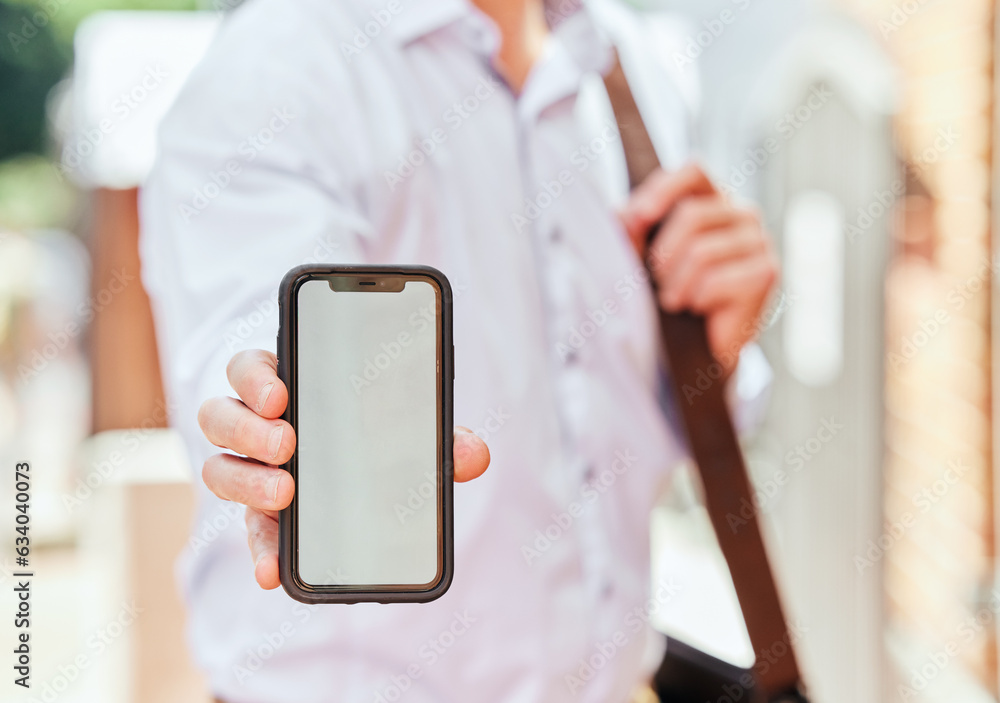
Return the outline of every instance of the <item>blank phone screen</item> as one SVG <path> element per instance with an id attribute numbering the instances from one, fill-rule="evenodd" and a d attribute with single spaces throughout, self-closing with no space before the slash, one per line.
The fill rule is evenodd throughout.
<path id="1" fill-rule="evenodd" d="M 297 502 L 298 536 L 297 572 L 301 581 L 314 586 L 422 586 L 435 583 L 441 568 L 441 540 L 439 474 L 439 289 L 427 280 L 409 279 L 398 289 L 381 290 L 378 281 L 368 288 L 349 277 L 309 280 L 298 286 L 296 338 Z"/>

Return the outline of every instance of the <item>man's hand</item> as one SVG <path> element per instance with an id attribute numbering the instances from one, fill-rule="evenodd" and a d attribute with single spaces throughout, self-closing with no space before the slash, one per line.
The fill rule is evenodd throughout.
<path id="1" fill-rule="evenodd" d="M 287 389 L 277 375 L 276 355 L 266 351 L 254 350 L 237 353 L 228 364 L 227 373 L 230 384 L 242 401 L 229 397 L 218 397 L 207 400 L 200 408 L 198 418 L 202 430 L 208 440 L 217 446 L 245 456 L 222 453 L 210 457 L 202 468 L 203 481 L 218 497 L 246 505 L 246 521 L 250 551 L 255 565 L 255 577 L 261 588 L 272 589 L 280 585 L 278 566 L 278 512 L 289 505 L 295 492 L 292 475 L 277 466 L 288 461 L 294 452 L 296 439 L 292 426 L 280 418 L 288 401 Z M 477 478 L 487 469 L 490 459 L 488 448 L 480 438 L 466 428 L 455 427 L 453 452 L 455 481 L 462 482 Z"/>
<path id="2" fill-rule="evenodd" d="M 710 346 L 716 358 L 729 373 L 735 368 L 739 349 L 754 336 L 759 326 L 758 319 L 778 279 L 779 266 L 771 241 L 763 229 L 759 214 L 752 209 L 734 206 L 715 187 L 698 166 L 690 165 L 674 173 L 657 170 L 635 189 L 620 217 L 639 254 L 649 260 L 661 307 L 670 312 L 688 310 L 705 316 Z M 646 243 L 650 229 L 663 220 L 647 250 Z"/>

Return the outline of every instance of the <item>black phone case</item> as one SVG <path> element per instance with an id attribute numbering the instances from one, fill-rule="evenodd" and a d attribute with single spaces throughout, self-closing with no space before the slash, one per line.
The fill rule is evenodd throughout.
<path id="1" fill-rule="evenodd" d="M 441 293 L 440 325 L 442 334 L 440 379 L 442 400 L 440 421 L 443 435 L 438 460 L 440 476 L 441 520 L 443 526 L 441 577 L 431 587 L 419 590 L 379 590 L 337 587 L 314 587 L 301 583 L 294 572 L 292 554 L 297 548 L 297 495 L 280 514 L 279 572 L 283 589 L 294 599 L 308 604 L 377 602 L 384 603 L 413 602 L 429 602 L 442 596 L 451 585 L 454 569 L 453 482 L 453 399 L 454 353 L 452 330 L 452 291 L 449 281 L 440 271 L 428 266 L 334 265 L 303 265 L 292 269 L 284 276 L 279 288 L 279 309 L 280 325 L 277 340 L 278 375 L 288 389 L 288 403 L 283 418 L 296 428 L 296 356 L 293 305 L 297 289 L 304 282 L 313 278 L 331 275 L 357 273 L 377 275 L 419 275 L 429 278 L 439 286 Z M 281 467 L 297 478 L 297 450 L 292 459 Z"/>

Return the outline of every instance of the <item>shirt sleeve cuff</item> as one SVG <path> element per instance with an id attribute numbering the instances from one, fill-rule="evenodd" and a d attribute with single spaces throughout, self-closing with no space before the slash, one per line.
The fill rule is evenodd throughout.
<path id="1" fill-rule="evenodd" d="M 726 391 L 727 399 L 736 430 L 741 437 L 752 434 L 760 428 L 765 416 L 773 379 L 773 372 L 760 346 L 754 343 L 745 346 L 741 351 L 736 370 L 728 381 Z"/>

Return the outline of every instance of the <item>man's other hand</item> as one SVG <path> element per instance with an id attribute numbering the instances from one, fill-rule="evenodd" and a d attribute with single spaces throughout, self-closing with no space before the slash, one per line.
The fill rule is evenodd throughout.
<path id="1" fill-rule="evenodd" d="M 635 189 L 620 215 L 627 232 L 640 255 L 649 261 L 661 308 L 671 312 L 686 310 L 705 316 L 709 341 L 713 354 L 729 373 L 735 367 L 739 349 L 754 337 L 759 327 L 759 318 L 778 279 L 779 265 L 770 239 L 763 228 L 759 213 L 754 209 L 736 206 L 719 192 L 700 168 L 693 164 L 671 173 L 658 169 Z M 650 240 L 650 229 L 659 224 L 659 228 Z"/>

